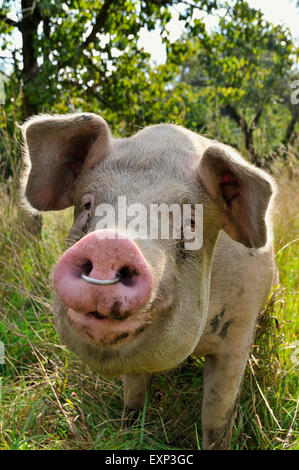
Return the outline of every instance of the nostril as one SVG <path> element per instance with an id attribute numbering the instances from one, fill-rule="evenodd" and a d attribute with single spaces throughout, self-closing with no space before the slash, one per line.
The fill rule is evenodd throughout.
<path id="1" fill-rule="evenodd" d="M 81 278 L 82 274 L 89 276 L 93 268 L 93 266 L 92 261 L 84 259 L 86 260 L 81 260 L 77 261 L 74 263 L 69 265 L 70 270 L 75 278 Z"/>
<path id="2" fill-rule="evenodd" d="M 93 268 L 93 265 L 91 261 L 87 261 L 81 266 L 82 272 L 81 274 L 89 275 L 91 272 Z"/>
<path id="3" fill-rule="evenodd" d="M 117 274 L 120 276 L 120 282 L 126 286 L 130 286 L 130 287 L 135 285 L 137 276 L 139 275 L 138 271 L 127 266 L 125 266 L 119 270 Z"/>

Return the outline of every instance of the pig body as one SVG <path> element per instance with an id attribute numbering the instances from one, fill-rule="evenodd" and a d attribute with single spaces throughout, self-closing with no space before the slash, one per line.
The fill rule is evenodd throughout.
<path id="1" fill-rule="evenodd" d="M 123 377 L 126 413 L 142 408 L 151 374 L 176 367 L 191 354 L 205 356 L 203 409 L 202 413 L 203 445 L 204 449 L 229 448 L 235 403 L 253 338 L 257 315 L 264 307 L 274 276 L 274 262 L 269 214 L 269 203 L 273 190 L 273 183 L 269 176 L 249 164 L 231 148 L 209 140 L 178 126 L 160 125 L 149 127 L 126 139 L 113 139 L 105 121 L 93 114 L 63 116 L 43 116 L 29 120 L 23 127 L 29 161 L 24 178 L 25 197 L 37 210 L 57 210 L 74 204 L 74 224 L 68 236 L 68 248 L 57 265 L 54 276 L 56 291 L 54 314 L 58 331 L 69 348 L 102 375 Z M 107 240 L 105 233 L 98 237 L 96 207 L 104 203 L 117 207 L 117 198 L 125 194 L 128 205 L 141 204 L 145 207 L 155 204 L 203 204 L 203 243 L 201 249 L 187 251 L 180 240 L 143 239 L 133 242 L 126 240 L 122 249 L 119 240 Z M 114 277 L 134 259 L 129 281 L 126 275 L 118 286 L 87 286 L 76 272 L 85 269 L 86 259 L 92 266 L 94 277 Z M 116 234 L 123 227 L 115 226 Z"/>

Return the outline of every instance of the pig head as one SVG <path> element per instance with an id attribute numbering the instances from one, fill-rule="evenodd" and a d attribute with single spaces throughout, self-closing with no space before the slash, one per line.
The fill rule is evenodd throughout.
<path id="1" fill-rule="evenodd" d="M 74 205 L 74 223 L 69 233 L 66 250 L 58 261 L 54 273 L 54 284 L 56 292 L 54 316 L 58 331 L 68 347 L 99 373 L 109 376 L 122 375 L 125 388 L 125 405 L 128 410 L 142 407 L 150 374 L 176 367 L 193 352 L 207 357 L 205 386 L 209 391 L 203 419 L 203 440 L 205 448 L 229 448 L 232 410 L 244 369 L 253 335 L 255 319 L 267 297 L 273 274 L 273 261 L 268 207 L 273 190 L 273 183 L 267 174 L 249 164 L 232 148 L 207 139 L 178 126 L 162 124 L 145 128 L 130 138 L 113 139 L 106 122 L 94 113 L 59 116 L 44 115 L 32 118 L 23 125 L 26 167 L 23 177 L 24 197 L 31 207 L 40 211 L 59 210 Z M 117 212 L 119 196 L 125 196 L 127 205 L 131 207 L 138 205 L 148 208 L 154 204 L 202 206 L 202 247 L 196 250 L 187 250 L 183 238 L 131 239 L 119 223 L 107 230 L 98 229 L 98 206 L 109 203 Z M 257 301 L 246 307 L 246 294 L 246 277 L 254 279 L 254 272 L 259 269 L 259 262 L 266 266 L 263 285 L 255 283 L 254 290 Z M 239 304 L 235 294 L 232 302 L 231 294 L 238 286 Z M 224 356 L 228 373 L 223 373 Z M 223 389 L 223 407 L 219 387 Z M 211 403 L 211 393 L 218 397 Z M 216 400 L 220 408 L 215 412 Z M 104 285 L 96 281 L 109 281 Z"/>

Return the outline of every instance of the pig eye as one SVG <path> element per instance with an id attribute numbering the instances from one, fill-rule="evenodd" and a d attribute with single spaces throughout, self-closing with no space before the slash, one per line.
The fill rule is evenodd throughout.
<path id="1" fill-rule="evenodd" d="M 181 228 L 181 238 L 179 243 L 178 244 L 178 248 L 181 254 L 185 252 L 184 244 L 186 240 L 185 239 L 185 230 L 187 229 L 188 231 L 195 232 L 196 227 L 195 220 L 195 210 L 192 206 L 190 217 L 187 218 L 183 220 L 183 224 Z"/>
<path id="2" fill-rule="evenodd" d="M 92 194 L 87 194 L 83 196 L 82 201 L 82 208 L 87 211 L 89 211 L 91 209 L 93 201 L 94 198 Z"/>
<path id="3" fill-rule="evenodd" d="M 195 230 L 195 210 L 193 206 L 191 209 L 191 217 L 185 219 L 183 222 L 182 231 L 184 227 L 189 227 L 192 232 L 196 231 Z"/>
<path id="4" fill-rule="evenodd" d="M 186 219 L 184 222 L 184 226 L 186 226 L 190 227 L 190 228 L 193 232 L 195 229 L 195 221 L 192 217 L 191 219 Z"/>

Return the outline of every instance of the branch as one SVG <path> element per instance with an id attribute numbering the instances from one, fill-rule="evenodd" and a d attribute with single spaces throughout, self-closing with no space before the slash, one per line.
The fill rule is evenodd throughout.
<path id="1" fill-rule="evenodd" d="M 257 113 L 252 120 L 249 127 L 251 131 L 252 130 L 255 129 L 255 128 L 259 121 L 262 114 L 263 110 L 264 109 L 260 108 Z"/>
<path id="2" fill-rule="evenodd" d="M 289 123 L 284 137 L 282 143 L 285 145 L 287 145 L 290 141 L 293 133 L 295 129 L 295 124 L 296 126 L 297 121 L 299 121 L 299 115 L 295 114 L 293 114 Z"/>
<path id="3" fill-rule="evenodd" d="M 95 23 L 91 32 L 85 40 L 85 41 L 80 44 L 78 44 L 75 52 L 74 53 L 75 55 L 80 53 L 80 51 L 83 51 L 90 42 L 94 41 L 96 35 L 101 29 L 105 23 L 106 20 L 108 16 L 108 12 L 109 8 L 115 1 L 116 0 L 105 0 L 104 4 L 99 12 L 96 17 L 96 23 Z M 69 60 L 61 57 L 61 60 L 58 60 L 57 65 L 57 69 L 59 70 L 64 67 L 67 63 L 68 61 Z"/>
<path id="4" fill-rule="evenodd" d="M 19 29 L 20 29 L 21 23 L 13 20 L 9 18 L 4 14 L 0 12 L 0 20 L 4 21 L 7 25 L 17 27 Z"/>
<path id="5" fill-rule="evenodd" d="M 190 84 L 191 86 L 200 87 L 206 87 L 210 86 L 207 79 L 204 78 L 200 80 L 200 79 L 195 78 L 190 80 Z"/>
<path id="6" fill-rule="evenodd" d="M 113 107 L 109 103 L 104 100 L 102 96 L 96 91 L 96 84 L 95 84 L 91 86 L 86 86 L 85 90 L 84 88 L 84 94 L 89 93 L 92 95 L 101 103 L 107 108 L 113 109 Z M 82 84 L 74 80 L 64 79 L 63 80 L 59 82 L 59 83 L 70 86 L 74 86 L 80 90 L 82 90 Z"/>
<path id="7" fill-rule="evenodd" d="M 95 40 L 96 36 L 97 33 L 100 32 L 104 25 L 108 16 L 108 11 L 110 7 L 114 2 L 114 0 L 105 0 L 105 1 L 101 9 L 96 16 L 96 21 L 90 33 L 83 43 L 81 45 L 81 49 L 84 49 L 87 45 Z"/>
<path id="8" fill-rule="evenodd" d="M 238 113 L 233 106 L 229 105 L 226 105 L 224 109 L 225 112 L 240 126 L 241 126 L 242 118 Z"/>
<path id="9" fill-rule="evenodd" d="M 180 0 L 179 3 L 181 3 L 193 8 L 197 8 L 199 10 L 206 12 L 206 10 L 202 7 L 194 3 L 182 0 Z"/>

